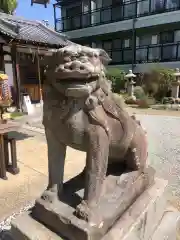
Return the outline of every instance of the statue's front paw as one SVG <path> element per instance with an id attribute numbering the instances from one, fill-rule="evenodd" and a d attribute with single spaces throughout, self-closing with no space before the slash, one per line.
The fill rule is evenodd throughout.
<path id="1" fill-rule="evenodd" d="M 42 194 L 41 199 L 42 199 L 47 202 L 52 203 L 56 200 L 54 199 L 57 199 L 57 192 L 49 191 L 51 190 L 47 190 L 43 192 L 45 193 Z"/>
<path id="2" fill-rule="evenodd" d="M 75 214 L 77 217 L 86 221 L 90 220 L 89 219 L 90 210 L 86 202 L 84 201 L 83 201 L 76 207 Z"/>
<path id="3" fill-rule="evenodd" d="M 103 226 L 103 222 L 101 216 L 99 216 L 99 215 L 95 209 L 93 209 L 89 208 L 88 204 L 84 201 L 83 201 L 76 207 L 75 214 L 78 218 L 79 218 L 88 222 L 91 226 L 101 228 Z"/>

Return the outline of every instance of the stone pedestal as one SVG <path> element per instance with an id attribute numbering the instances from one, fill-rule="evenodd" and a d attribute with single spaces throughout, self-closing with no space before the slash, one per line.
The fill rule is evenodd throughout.
<path id="1" fill-rule="evenodd" d="M 136 201 L 126 211 L 106 235 L 102 238 L 95 238 L 87 237 L 88 240 L 92 239 L 103 240 L 150 240 L 148 239 L 159 240 L 167 239 L 176 240 L 173 237 L 177 235 L 179 218 L 180 217 L 179 212 L 175 212 L 174 209 L 167 209 L 166 201 L 163 195 L 167 182 L 161 179 L 156 179 L 154 184 L 150 187 L 138 197 Z M 48 239 L 57 240 L 64 240 L 66 239 L 50 230 L 38 221 L 34 219 L 30 213 L 21 216 L 14 220 L 12 224 L 12 234 L 15 240 L 50 240 Z M 67 225 L 71 223 L 68 223 L 65 218 L 61 218 L 62 222 Z M 80 240 L 85 238 L 77 238 L 77 235 L 74 234 L 73 240 Z M 170 238 L 164 238 L 160 237 L 168 234 L 172 237 Z M 171 227 L 169 229 L 167 225 Z M 66 216 L 68 213 L 66 211 Z"/>
<path id="2" fill-rule="evenodd" d="M 176 99 L 177 98 L 179 98 L 179 85 L 178 84 L 174 84 L 173 86 L 172 84 L 171 97 L 172 97 Z"/>
<path id="3" fill-rule="evenodd" d="M 134 96 L 134 83 L 136 82 L 129 82 L 128 85 L 128 89 L 127 87 L 128 91 L 128 95 L 132 97 Z"/>

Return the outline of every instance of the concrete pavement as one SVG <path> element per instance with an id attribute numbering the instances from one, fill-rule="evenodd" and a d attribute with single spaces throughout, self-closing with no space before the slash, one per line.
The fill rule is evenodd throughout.
<path id="1" fill-rule="evenodd" d="M 17 148 L 18 164 L 20 168 L 20 174 L 15 176 L 8 174 L 8 181 L 0 180 L 0 222 L 10 215 L 14 212 L 18 211 L 21 207 L 34 200 L 39 196 L 45 188 L 47 183 L 47 148 L 46 144 L 44 140 L 44 136 L 35 136 L 30 132 L 25 131 L 24 130 L 25 134 L 20 134 L 14 133 L 20 140 L 17 141 Z M 67 153 L 65 171 L 65 179 L 69 178 L 80 172 L 83 167 L 85 160 L 85 153 L 75 151 L 69 148 Z"/>

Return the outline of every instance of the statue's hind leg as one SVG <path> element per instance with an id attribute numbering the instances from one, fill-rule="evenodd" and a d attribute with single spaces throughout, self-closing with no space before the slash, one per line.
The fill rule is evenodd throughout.
<path id="1" fill-rule="evenodd" d="M 128 169 L 133 171 L 137 171 L 140 173 L 144 172 L 146 165 L 148 154 L 148 146 L 146 133 L 142 128 L 140 125 L 136 130 L 130 145 L 126 155 L 125 158 L 125 162 Z"/>

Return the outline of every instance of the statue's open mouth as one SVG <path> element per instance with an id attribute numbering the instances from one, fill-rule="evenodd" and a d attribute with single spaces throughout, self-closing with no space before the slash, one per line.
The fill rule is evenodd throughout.
<path id="1" fill-rule="evenodd" d="M 63 89 L 64 87 L 67 96 L 72 97 L 81 97 L 89 95 L 93 90 L 94 89 L 96 88 L 97 84 L 97 78 L 100 76 L 97 74 L 89 74 L 89 77 L 83 78 L 75 78 L 77 77 L 66 79 L 68 78 L 57 78 L 56 81 L 60 86 L 61 84 Z"/>

